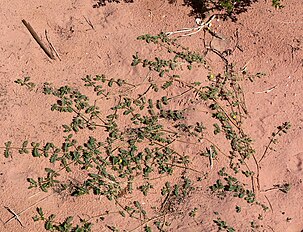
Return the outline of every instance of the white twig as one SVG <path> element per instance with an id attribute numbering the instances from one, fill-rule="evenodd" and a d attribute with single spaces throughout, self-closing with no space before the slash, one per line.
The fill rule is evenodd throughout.
<path id="1" fill-rule="evenodd" d="M 15 219 L 19 222 L 22 227 L 24 227 L 22 223 L 22 222 L 19 217 L 20 215 L 16 213 L 8 207 L 5 206 L 4 208 L 7 209 L 10 213 L 14 215 L 14 216 L 10 218 L 10 219 L 5 222 L 5 224 L 6 224 L 13 220 L 14 219 Z"/>
<path id="2" fill-rule="evenodd" d="M 190 28 L 184 28 L 176 31 L 170 32 L 166 32 L 166 35 L 169 36 L 176 34 L 183 33 L 187 33 L 179 36 L 182 37 L 189 36 L 195 34 L 199 32 L 203 29 L 205 28 L 208 29 L 211 27 L 211 21 L 215 19 L 216 15 L 212 15 L 206 22 L 202 22 L 200 19 L 196 19 L 196 23 L 198 26 Z"/>
<path id="3" fill-rule="evenodd" d="M 278 86 L 283 85 L 281 83 L 279 84 L 277 84 L 270 88 L 264 91 L 257 92 L 253 92 L 258 94 L 263 93 L 268 93 L 272 91 L 278 87 Z M 288 76 L 288 78 L 289 80 L 285 82 L 287 83 L 283 84 L 287 87 L 288 85 L 291 80 L 290 81 L 291 77 L 292 76 Z"/>
<path id="4" fill-rule="evenodd" d="M 209 155 L 210 165 L 210 169 L 213 169 L 213 151 L 211 146 L 209 149 Z"/>
<path id="5" fill-rule="evenodd" d="M 55 53 L 59 60 L 61 61 L 61 59 L 57 51 L 53 45 L 50 41 L 48 37 L 48 34 L 46 29 L 45 32 L 46 39 L 48 42 L 51 48 Z"/>
<path id="6" fill-rule="evenodd" d="M 258 94 L 263 93 L 268 93 L 274 90 L 277 86 L 277 85 L 274 86 L 264 91 L 256 92 L 254 92 Z"/>
<path id="7" fill-rule="evenodd" d="M 19 222 L 22 227 L 24 227 L 24 226 L 21 221 L 19 217 L 25 212 L 31 208 L 39 203 L 43 202 L 45 200 L 49 197 L 53 195 L 55 193 L 52 193 L 48 195 L 39 200 L 31 205 L 25 209 L 21 211 L 18 213 L 15 212 L 8 207 L 4 206 L 4 208 L 8 210 L 11 214 L 12 214 L 14 215 L 3 224 L 6 224 L 13 220 L 14 219 L 15 219 Z"/>

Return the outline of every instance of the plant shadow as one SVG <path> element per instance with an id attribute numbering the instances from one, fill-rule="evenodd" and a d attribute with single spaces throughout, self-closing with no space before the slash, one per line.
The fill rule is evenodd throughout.
<path id="1" fill-rule="evenodd" d="M 237 15 L 239 14 L 247 11 L 248 7 L 250 7 L 253 3 L 259 1 L 257 0 L 184 0 L 184 5 L 192 8 L 191 13 L 190 11 L 190 16 L 194 16 L 204 18 L 211 12 L 218 13 L 225 19 L 230 18 L 234 21 L 238 20 L 237 19 Z"/>
<path id="2" fill-rule="evenodd" d="M 183 5 L 193 8 L 188 16 L 193 16 L 197 17 L 204 18 L 212 12 L 215 14 L 220 15 L 221 18 L 225 19 L 230 18 L 234 21 L 238 20 L 237 19 L 236 15 L 247 11 L 248 7 L 250 7 L 252 3 L 259 1 L 257 0 L 183 0 Z M 104 6 L 108 3 L 133 3 L 135 0 L 97 0 L 93 7 L 98 8 Z M 177 0 L 167 0 L 169 4 L 176 4 Z"/>

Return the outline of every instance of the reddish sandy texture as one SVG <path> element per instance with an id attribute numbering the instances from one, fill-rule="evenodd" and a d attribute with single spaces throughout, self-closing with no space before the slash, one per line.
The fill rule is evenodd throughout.
<path id="1" fill-rule="evenodd" d="M 146 55 L 155 49 L 136 42 L 136 36 L 147 33 L 155 34 L 161 31 L 170 31 L 195 25 L 194 17 L 189 17 L 190 8 L 183 6 L 181 0 L 172 5 L 160 0 L 143 0 L 130 4 L 109 4 L 105 7 L 91 8 L 95 1 L 58 1 L 29 0 L 25 3 L 19 0 L 0 2 L 0 47 L 1 51 L 0 62 L 0 105 L 1 127 L 0 143 L 11 140 L 17 143 L 25 139 L 32 140 L 60 142 L 61 123 L 68 121 L 69 117 L 49 110 L 53 99 L 40 93 L 43 82 L 50 82 L 57 86 L 66 84 L 77 87 L 82 85 L 81 78 L 88 74 L 105 74 L 111 77 L 117 77 L 129 79 L 144 78 L 145 73 L 140 69 L 130 67 L 132 56 L 136 51 Z M 213 22 L 213 29 L 226 40 L 215 39 L 212 45 L 221 51 L 233 47 L 237 42 L 236 31 L 238 31 L 239 45 L 243 51 L 237 49 L 227 58 L 236 63 L 238 68 L 246 66 L 250 73 L 264 72 L 267 76 L 252 82 L 243 82 L 249 114 L 244 126 L 255 142 L 256 156 L 261 157 L 272 131 L 283 122 L 290 121 L 292 125 L 290 132 L 280 140 L 275 152 L 271 151 L 261 162 L 260 180 L 261 190 L 269 189 L 275 184 L 290 183 L 293 188 L 286 194 L 276 190 L 259 193 L 260 202 L 272 204 L 272 211 L 262 214 L 263 220 L 258 220 L 260 209 L 230 197 L 220 200 L 210 194 L 206 187 L 216 179 L 210 175 L 221 167 L 220 159 L 209 174 L 210 180 L 196 184 L 196 190 L 179 206 L 183 214 L 166 218 L 171 224 L 169 231 L 217 231 L 218 227 L 212 221 L 219 216 L 239 231 L 251 231 L 250 223 L 253 219 L 261 226 L 254 231 L 299 232 L 303 229 L 303 188 L 302 184 L 303 170 L 303 114 L 302 105 L 303 71 L 303 2 L 299 0 L 285 1 L 285 7 L 281 10 L 274 9 L 269 2 L 260 1 L 238 17 L 238 22 L 220 21 Z M 42 203 L 37 204 L 45 209 L 46 213 L 56 213 L 61 218 L 71 215 L 97 215 L 112 209 L 110 203 L 104 199 L 88 196 L 76 198 L 54 194 L 44 199 L 48 195 L 28 188 L 27 178 L 44 174 L 43 168 L 48 165 L 47 160 L 14 154 L 12 159 L 0 158 L 0 219 L 5 222 L 12 216 L 3 206 L 7 206 L 18 213 L 44 198 Z M 45 29 L 61 57 L 61 61 L 49 59 L 33 39 L 22 23 L 22 19 L 27 20 L 41 37 L 45 38 L 44 33 Z M 0 222 L 0 231 L 44 231 L 42 223 L 33 223 L 31 218 L 35 213 L 35 206 L 25 211 L 20 217 L 25 227 L 23 229 L 15 219 L 5 225 Z M 17 85 L 12 81 L 29 75 L 32 81 L 38 84 L 37 94 Z M 126 229 L 132 229 L 138 225 L 114 215 L 106 218 L 106 223 L 119 225 Z M 203 32 L 182 40 L 186 44 L 191 44 L 194 48 L 203 50 Z M 92 221 L 95 225 L 93 231 L 109 231 L 103 221 Z M 215 67 L 223 64 L 215 56 L 206 56 Z M 199 148 L 188 148 L 184 146 L 179 150 L 194 155 Z M 207 160 L 202 160 L 196 168 L 202 170 L 209 169 Z M 132 201 L 136 199 L 149 204 L 142 194 L 123 201 Z M 194 219 L 188 216 L 188 210 L 198 207 L 197 215 Z M 242 206 L 242 214 L 235 213 L 236 204 Z M 156 197 L 153 202 L 161 202 L 154 189 L 151 195 Z M 191 118 L 193 122 L 200 116 L 194 113 Z M 214 215 L 214 211 L 220 212 L 218 216 Z M 94 28 L 87 24 L 88 19 Z"/>

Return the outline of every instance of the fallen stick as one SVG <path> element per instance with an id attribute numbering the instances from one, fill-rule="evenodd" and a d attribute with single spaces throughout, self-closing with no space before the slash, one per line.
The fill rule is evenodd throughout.
<path id="1" fill-rule="evenodd" d="M 12 210 L 8 207 L 5 206 L 4 208 L 8 210 L 11 214 L 12 214 L 14 215 L 3 224 L 6 224 L 13 220 L 14 219 L 15 219 L 19 222 L 22 227 L 24 227 L 24 225 L 23 225 L 21 220 L 20 219 L 21 214 L 22 214 L 33 207 L 33 206 L 37 205 L 37 204 L 42 202 L 48 198 L 49 197 L 53 195 L 55 193 L 52 193 L 48 195 L 39 200 L 31 205 L 25 209 L 24 209 L 18 213 L 16 213 L 16 212 Z"/>
<path id="2" fill-rule="evenodd" d="M 94 26 L 90 20 L 91 19 L 84 17 L 86 16 L 83 16 L 88 25 L 94 30 L 95 30 Z"/>
<path id="3" fill-rule="evenodd" d="M 9 223 L 11 220 L 15 219 L 19 222 L 22 227 L 24 227 L 24 224 L 23 226 L 22 222 L 19 217 L 20 215 L 16 213 L 11 209 L 10 208 L 5 206 L 4 208 L 8 210 L 8 211 L 15 216 L 12 217 L 3 224 L 5 224 Z"/>
<path id="4" fill-rule="evenodd" d="M 55 58 L 52 52 L 51 53 L 48 49 L 43 43 L 39 37 L 30 24 L 23 19 L 22 22 L 26 27 L 36 41 L 40 46 L 42 49 L 50 59 L 55 59 Z"/>
<path id="5" fill-rule="evenodd" d="M 264 91 L 256 92 L 255 93 L 259 94 L 264 93 L 268 93 L 274 90 L 277 86 L 277 85 L 274 86 Z"/>
<path id="6" fill-rule="evenodd" d="M 48 42 L 50 46 L 55 53 L 59 60 L 61 61 L 61 58 L 58 53 L 56 49 L 50 41 L 48 37 L 48 34 L 46 29 L 45 31 L 45 35 L 46 39 Z"/>
<path id="7" fill-rule="evenodd" d="M 210 169 L 213 169 L 213 157 L 214 159 L 213 155 L 213 151 L 211 146 L 209 149 L 209 157 L 210 165 Z"/>

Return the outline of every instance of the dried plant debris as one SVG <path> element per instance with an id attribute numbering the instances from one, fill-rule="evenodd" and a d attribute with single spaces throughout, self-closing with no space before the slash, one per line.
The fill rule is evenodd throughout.
<path id="1" fill-rule="evenodd" d="M 93 6 L 94 8 L 98 8 L 104 6 L 106 6 L 107 3 L 122 3 L 120 2 L 128 3 L 132 3 L 135 1 L 131 0 L 98 0 Z"/>

